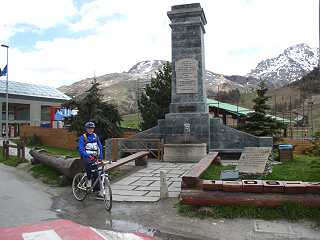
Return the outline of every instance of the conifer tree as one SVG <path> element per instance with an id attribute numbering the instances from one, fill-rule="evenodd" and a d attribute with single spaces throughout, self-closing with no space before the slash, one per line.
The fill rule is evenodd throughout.
<path id="1" fill-rule="evenodd" d="M 245 123 L 239 129 L 257 136 L 274 136 L 279 133 L 281 128 L 283 128 L 282 124 L 271 117 L 268 113 L 270 106 L 266 103 L 270 97 L 265 95 L 268 89 L 262 81 L 256 91 L 257 97 L 253 99 L 254 105 L 254 112 L 249 113 L 245 118 Z"/>
<path id="2" fill-rule="evenodd" d="M 171 65 L 168 61 L 167 63 L 163 65 L 161 69 L 157 73 L 156 71 L 156 76 L 151 79 L 151 83 L 146 86 L 145 91 L 141 95 L 138 102 L 138 108 L 140 112 L 142 118 L 142 122 L 140 124 L 140 128 L 143 130 L 148 129 L 157 125 L 158 119 L 162 119 L 166 116 L 164 115 L 169 112 L 169 105 L 171 101 L 171 82 L 172 70 Z"/>
<path id="3" fill-rule="evenodd" d="M 102 96 L 99 88 L 99 84 L 94 78 L 92 85 L 83 98 L 74 98 L 70 100 L 64 104 L 65 107 L 78 110 L 77 115 L 67 119 L 67 124 L 69 124 L 69 129 L 75 131 L 80 135 L 84 130 L 84 124 L 88 121 L 92 121 L 96 124 L 96 128 L 95 132 L 100 136 L 101 141 L 107 138 L 119 136 L 120 132 L 121 132 L 120 127 L 121 118 L 119 113 L 116 107 L 112 104 L 107 103 L 102 101 Z"/>

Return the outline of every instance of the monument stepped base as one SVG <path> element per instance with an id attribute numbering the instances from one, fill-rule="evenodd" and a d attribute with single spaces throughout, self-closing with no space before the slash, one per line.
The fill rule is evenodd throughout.
<path id="1" fill-rule="evenodd" d="M 204 157 L 207 155 L 207 145 L 204 143 L 200 144 L 165 144 L 164 147 L 164 159 L 162 159 L 166 162 L 198 162 Z"/>

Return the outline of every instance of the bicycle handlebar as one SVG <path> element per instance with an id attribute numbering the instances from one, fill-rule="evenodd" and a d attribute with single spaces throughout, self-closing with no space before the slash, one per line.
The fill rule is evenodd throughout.
<path id="1" fill-rule="evenodd" d="M 107 164 L 108 163 L 102 160 L 103 161 L 96 160 L 98 161 L 96 161 L 93 163 L 92 164 L 93 166 L 97 166 L 102 165 L 102 166 Z"/>

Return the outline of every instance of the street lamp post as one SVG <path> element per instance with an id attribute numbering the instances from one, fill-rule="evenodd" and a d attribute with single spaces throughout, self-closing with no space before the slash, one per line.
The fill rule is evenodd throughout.
<path id="1" fill-rule="evenodd" d="M 7 45 L 2 44 L 1 47 L 5 47 L 7 50 L 7 63 L 6 67 L 7 65 L 6 80 L 6 129 L 5 127 L 6 132 L 5 137 L 5 141 L 8 141 L 8 52 L 9 46 Z M 1 116 L 2 118 L 2 114 L 1 112 Z"/>

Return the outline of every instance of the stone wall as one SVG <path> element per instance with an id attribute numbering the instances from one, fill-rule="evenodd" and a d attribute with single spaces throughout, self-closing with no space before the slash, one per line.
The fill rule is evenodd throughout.
<path id="1" fill-rule="evenodd" d="M 227 126 L 223 124 L 221 119 L 217 118 L 212 118 L 214 119 L 210 119 L 210 149 L 242 149 L 245 147 L 272 147 L 273 142 L 271 137 L 259 137 L 243 132 Z"/>

